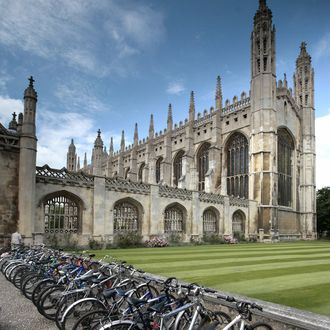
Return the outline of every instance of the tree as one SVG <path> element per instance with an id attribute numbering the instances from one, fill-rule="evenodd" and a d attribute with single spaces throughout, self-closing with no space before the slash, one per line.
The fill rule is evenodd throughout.
<path id="1" fill-rule="evenodd" d="M 317 212 L 317 224 L 318 232 L 320 237 L 325 235 L 329 237 L 330 237 L 330 187 L 325 187 L 323 188 L 318 190 L 316 194 Z"/>

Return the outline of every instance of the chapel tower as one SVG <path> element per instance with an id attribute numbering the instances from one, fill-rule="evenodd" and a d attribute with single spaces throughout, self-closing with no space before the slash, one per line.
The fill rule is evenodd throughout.
<path id="1" fill-rule="evenodd" d="M 68 148 L 67 157 L 67 170 L 70 171 L 76 171 L 77 169 L 77 159 L 76 148 L 74 144 L 74 140 L 72 139 L 71 138 L 71 142 Z"/>
<path id="2" fill-rule="evenodd" d="M 29 79 L 29 85 L 24 92 L 24 112 L 20 135 L 20 147 L 19 170 L 19 191 L 18 204 L 19 214 L 18 229 L 24 238 L 25 243 L 31 243 L 33 240 L 32 233 L 34 233 L 36 229 L 34 225 L 35 215 L 36 176 L 36 157 L 37 149 L 36 126 L 36 114 L 37 94 L 34 88 L 34 81 L 32 75 Z"/>
<path id="3" fill-rule="evenodd" d="M 249 198 L 258 201 L 260 205 L 259 222 L 259 228 L 264 228 L 265 233 L 269 233 L 272 229 L 276 229 L 277 209 L 276 210 L 277 201 L 275 192 L 276 180 L 276 147 L 277 143 L 276 134 L 276 72 L 275 57 L 276 53 L 275 48 L 275 28 L 272 23 L 272 11 L 268 8 L 265 0 L 259 0 L 259 7 L 254 17 L 254 21 L 253 30 L 251 36 L 251 116 L 250 155 L 250 167 Z"/>
<path id="4" fill-rule="evenodd" d="M 315 121 L 314 94 L 314 71 L 311 64 L 311 58 L 306 49 L 306 43 L 302 41 L 300 48 L 300 53 L 296 61 L 296 70 L 294 76 L 294 94 L 296 102 L 299 107 L 302 120 L 302 144 L 300 178 L 300 199 L 299 201 L 301 213 L 301 231 L 305 237 L 311 237 L 316 231 L 316 200 L 315 191 L 316 187 L 315 178 Z"/>

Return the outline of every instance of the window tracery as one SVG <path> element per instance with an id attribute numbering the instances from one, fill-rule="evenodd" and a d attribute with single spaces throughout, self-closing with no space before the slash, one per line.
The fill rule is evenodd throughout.
<path id="1" fill-rule="evenodd" d="M 209 168 L 209 152 L 210 144 L 208 143 L 204 143 L 206 144 L 203 144 L 198 153 L 197 158 L 197 165 L 198 171 L 199 183 L 198 187 L 199 191 L 204 191 L 205 189 L 205 176 Z"/>
<path id="2" fill-rule="evenodd" d="M 45 233 L 67 233 L 71 232 L 76 233 L 78 232 L 80 219 L 79 205 L 74 201 L 64 196 L 56 196 L 45 201 L 44 206 L 44 219 Z"/>
<path id="3" fill-rule="evenodd" d="M 227 194 L 241 197 L 248 198 L 249 162 L 249 154 L 248 156 L 249 149 L 248 142 L 244 135 L 240 133 L 234 133 L 228 142 L 226 150 L 227 154 Z"/>
<path id="4" fill-rule="evenodd" d="M 163 157 L 159 157 L 156 162 L 156 183 L 159 183 L 161 179 L 161 164 L 163 160 Z"/>
<path id="5" fill-rule="evenodd" d="M 139 230 L 139 215 L 138 210 L 136 206 L 130 203 L 126 202 L 122 202 L 115 205 L 113 213 L 114 217 L 114 233 L 116 233 L 135 232 Z"/>
<path id="6" fill-rule="evenodd" d="M 182 150 L 178 152 L 174 160 L 173 165 L 173 183 L 175 187 L 177 187 L 179 182 L 179 180 L 182 175 L 182 163 L 184 152 Z"/>
<path id="7" fill-rule="evenodd" d="M 165 212 L 164 225 L 164 229 L 165 233 L 174 233 L 179 234 L 184 232 L 184 215 L 182 209 L 177 206 L 174 206 L 166 208 Z"/>
<path id="8" fill-rule="evenodd" d="M 292 206 L 292 155 L 294 148 L 294 143 L 292 138 L 286 129 L 279 129 L 278 132 L 278 204 L 284 206 Z"/>
<path id="9" fill-rule="evenodd" d="M 216 214 L 213 210 L 209 209 L 208 209 L 204 211 L 203 216 L 203 233 L 206 234 L 210 234 L 217 233 L 217 218 Z"/>

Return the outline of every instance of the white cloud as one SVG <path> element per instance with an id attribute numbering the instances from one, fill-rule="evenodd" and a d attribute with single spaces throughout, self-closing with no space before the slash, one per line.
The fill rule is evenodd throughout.
<path id="1" fill-rule="evenodd" d="M 330 56 L 330 33 L 328 33 L 322 36 L 322 37 L 317 43 L 314 50 L 314 57 L 317 59 L 324 57 Z"/>
<path id="2" fill-rule="evenodd" d="M 329 113 L 321 117 L 316 118 L 315 126 L 316 136 L 316 183 L 317 189 L 319 189 L 326 186 L 330 186 L 330 177 L 329 173 L 330 165 L 330 149 L 329 138 L 330 116 L 330 108 Z"/>
<path id="3" fill-rule="evenodd" d="M 142 51 L 154 46 L 158 41 L 163 39 L 165 31 L 162 14 L 143 4 L 138 4 L 134 1 L 120 1 L 102 0 L 98 1 L 74 0 L 68 1 L 64 0 L 52 1 L 36 0 L 12 1 L 0 0 L 0 5 L 2 16 L 0 23 L 0 43 L 15 49 L 18 48 L 47 59 L 61 59 L 65 64 L 98 76 L 103 76 L 117 70 L 119 65 L 124 66 L 123 59 L 131 58 Z"/>
<path id="4" fill-rule="evenodd" d="M 23 103 L 21 100 L 8 98 L 3 96 L 0 96 L 0 121 L 3 125 L 7 127 L 9 122 L 12 118 L 12 113 L 16 111 L 16 114 L 23 112 Z"/>
<path id="5" fill-rule="evenodd" d="M 169 83 L 167 89 L 166 88 L 167 93 L 177 95 L 181 93 L 186 90 L 185 89 L 184 84 L 180 81 L 176 81 Z"/>
<path id="6" fill-rule="evenodd" d="M 92 91 L 91 87 L 81 81 L 76 80 L 69 83 L 62 83 L 58 85 L 55 91 L 55 95 L 64 108 L 66 108 L 70 111 L 74 111 L 76 110 L 82 112 L 97 112 L 108 111 L 109 107 L 95 96 Z"/>

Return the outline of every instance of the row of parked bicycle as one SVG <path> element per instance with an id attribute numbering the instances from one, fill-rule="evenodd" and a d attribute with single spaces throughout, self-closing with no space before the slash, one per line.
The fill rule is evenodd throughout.
<path id="1" fill-rule="evenodd" d="M 253 309 L 262 310 L 262 306 L 246 301 L 237 301 L 233 297 L 219 295 L 216 291 L 202 287 L 195 283 L 187 285 L 180 283 L 174 278 L 169 278 L 164 281 L 147 276 L 143 270 L 137 269 L 123 261 L 117 260 L 108 256 L 98 261 L 94 260 L 95 255 L 78 256 L 39 246 L 31 248 L 23 247 L 0 256 L 0 270 L 8 280 L 21 290 L 25 297 L 31 300 L 41 315 L 55 322 L 58 328 L 63 330 L 82 329 L 102 330 L 106 329 L 127 330 L 165 330 L 220 329 L 224 330 L 233 329 L 272 329 L 271 325 L 261 322 L 250 324 Z M 226 313 L 220 310 L 214 311 L 206 307 L 204 300 L 205 294 L 230 302 L 237 311 L 233 319 Z"/>

